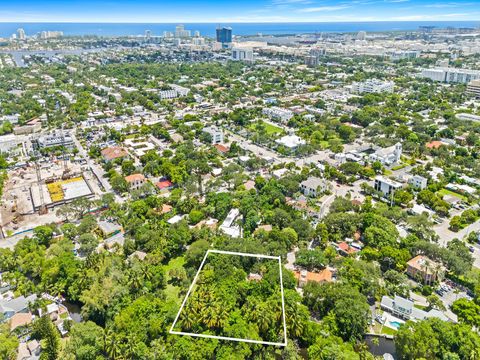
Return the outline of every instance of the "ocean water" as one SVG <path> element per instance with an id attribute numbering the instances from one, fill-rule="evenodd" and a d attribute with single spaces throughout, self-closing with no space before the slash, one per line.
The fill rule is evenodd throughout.
<path id="1" fill-rule="evenodd" d="M 234 35 L 255 35 L 259 33 L 269 35 L 341 32 L 342 33 L 363 31 L 372 32 L 417 30 L 419 26 L 433 26 L 442 28 L 451 27 L 459 28 L 464 27 L 480 28 L 480 20 L 478 21 L 454 21 L 422 22 L 418 21 L 398 22 L 330 22 L 308 23 L 232 23 L 223 25 L 232 27 Z M 63 31 L 66 36 L 81 36 L 86 35 L 109 36 L 143 35 L 146 30 L 150 30 L 153 36 L 162 35 L 164 31 L 175 31 L 176 23 L 0 23 L 0 37 L 9 37 L 19 28 L 23 28 L 27 35 L 34 35 L 42 31 Z M 198 30 L 202 36 L 215 36 L 216 23 L 184 23 L 185 29 L 193 31 Z"/>

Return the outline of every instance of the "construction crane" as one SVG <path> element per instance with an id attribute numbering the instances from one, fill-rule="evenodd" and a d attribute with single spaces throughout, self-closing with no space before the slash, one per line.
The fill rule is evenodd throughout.
<path id="1" fill-rule="evenodd" d="M 49 211 L 48 210 L 45 204 L 43 191 L 42 184 L 40 168 L 39 164 L 35 161 L 35 167 L 36 171 L 37 181 L 39 192 L 39 197 L 40 201 L 39 212 L 40 215 L 45 214 Z"/>

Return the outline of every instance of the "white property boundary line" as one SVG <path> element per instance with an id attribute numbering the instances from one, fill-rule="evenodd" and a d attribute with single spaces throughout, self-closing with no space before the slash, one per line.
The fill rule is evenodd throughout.
<path id="1" fill-rule="evenodd" d="M 266 345 L 279 346 L 287 346 L 287 335 L 285 311 L 285 305 L 283 283 L 283 279 L 281 257 L 257 254 L 244 253 L 218 250 L 207 250 L 207 251 L 195 276 L 192 283 L 189 288 L 180 308 L 169 331 L 170 334 L 179 335 L 185 335 L 189 336 L 225 340 Z M 244 256 L 269 259 L 278 260 L 280 272 L 280 284 L 282 303 L 282 314 L 284 334 L 284 343 L 271 342 L 247 339 L 243 339 L 219 336 L 202 334 L 190 333 L 173 330 L 176 324 L 190 294 L 195 284 L 207 258 L 210 253 L 214 253 L 231 255 Z"/>

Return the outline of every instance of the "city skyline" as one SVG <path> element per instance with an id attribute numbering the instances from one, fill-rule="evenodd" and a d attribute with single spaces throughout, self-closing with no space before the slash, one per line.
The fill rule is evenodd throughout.
<path id="1" fill-rule="evenodd" d="M 149 22 L 154 23 L 191 22 L 233 23 L 238 22 L 331 22 L 372 21 L 474 21 L 480 18 L 479 4 L 470 0 L 462 0 L 445 2 L 433 0 L 347 0 L 343 1 L 291 0 L 270 0 L 233 2 L 227 3 L 216 0 L 211 0 L 200 3 L 196 1 L 185 1 L 180 4 L 142 0 L 137 1 L 127 0 L 98 2 L 91 0 L 69 3 L 57 0 L 47 0 L 39 1 L 25 0 L 20 8 L 17 4 L 4 4 L 0 6 L 0 22 L 109 22 L 136 23 Z"/>

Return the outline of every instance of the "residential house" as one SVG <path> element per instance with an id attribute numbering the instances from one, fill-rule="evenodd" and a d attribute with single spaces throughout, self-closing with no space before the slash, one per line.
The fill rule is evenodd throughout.
<path id="1" fill-rule="evenodd" d="M 226 155 L 229 151 L 230 150 L 227 146 L 220 144 L 215 144 L 214 146 L 221 155 Z"/>
<path id="2" fill-rule="evenodd" d="M 261 274 L 255 273 L 249 273 L 248 277 L 247 278 L 248 281 L 261 281 L 263 277 Z"/>
<path id="3" fill-rule="evenodd" d="M 357 246 L 355 246 L 355 247 L 345 241 L 336 245 L 337 250 L 340 255 L 345 256 L 353 255 L 357 253 L 362 249 Z"/>
<path id="4" fill-rule="evenodd" d="M 210 219 L 206 219 L 202 220 L 194 226 L 194 228 L 199 229 L 205 227 L 214 230 L 217 228 L 218 224 L 218 220 L 213 218 L 208 218 Z"/>
<path id="5" fill-rule="evenodd" d="M 441 141 L 435 140 L 425 144 L 426 148 L 431 149 L 437 149 L 441 147 L 442 145 L 446 145 Z"/>
<path id="6" fill-rule="evenodd" d="M 146 182 L 146 179 L 144 175 L 139 173 L 137 173 L 125 177 L 126 182 L 128 183 L 131 190 L 137 190 L 141 188 Z"/>
<path id="7" fill-rule="evenodd" d="M 116 234 L 122 231 L 122 228 L 118 223 L 109 221 L 102 220 L 98 222 L 98 227 L 104 237 L 106 238 Z"/>
<path id="8" fill-rule="evenodd" d="M 174 187 L 174 184 L 169 180 L 163 180 L 156 183 L 156 187 L 162 192 L 168 191 Z"/>
<path id="9" fill-rule="evenodd" d="M 255 181 L 251 180 L 247 180 L 243 185 L 245 188 L 245 189 L 249 191 L 250 190 L 255 189 Z"/>
<path id="10" fill-rule="evenodd" d="M 419 175 L 415 175 L 411 177 L 410 177 L 408 181 L 408 182 L 413 188 L 421 190 L 425 189 L 427 186 L 427 184 L 428 180 L 424 177 Z"/>
<path id="11" fill-rule="evenodd" d="M 325 179 L 314 177 L 309 177 L 308 179 L 300 183 L 300 189 L 301 191 L 305 196 L 316 197 L 320 194 L 324 192 L 328 189 L 328 183 Z"/>
<path id="12" fill-rule="evenodd" d="M 147 255 L 148 254 L 142 251 L 138 251 L 138 250 L 129 255 L 128 258 L 130 260 L 134 260 L 132 259 L 136 258 L 142 261 L 146 258 Z"/>
<path id="13" fill-rule="evenodd" d="M 318 272 L 311 272 L 306 270 L 294 271 L 294 275 L 297 280 L 297 286 L 302 289 L 307 283 L 311 281 L 319 283 L 332 282 L 333 280 L 333 272 L 327 268 L 326 268 Z"/>
<path id="14" fill-rule="evenodd" d="M 27 297 L 21 296 L 11 299 L 10 298 L 4 299 L 0 299 L 0 314 L 3 314 L 4 319 L 8 319 L 12 317 L 18 313 L 27 313 L 29 304 L 34 302 L 38 297 L 34 294 Z"/>
<path id="15" fill-rule="evenodd" d="M 240 212 L 238 209 L 234 208 L 229 211 L 229 212 L 227 216 L 223 222 L 220 226 L 219 229 L 223 231 L 223 232 L 231 237 L 236 238 L 240 237 L 241 231 L 239 224 L 237 224 L 236 220 L 241 217 L 240 216 Z"/>
<path id="16" fill-rule="evenodd" d="M 120 232 L 104 240 L 103 244 L 103 249 L 104 248 L 108 250 L 110 250 L 114 248 L 114 246 L 118 246 L 123 247 L 123 246 L 125 242 L 125 238 L 123 232 Z M 101 249 L 102 245 L 99 245 L 99 249 L 100 247 Z"/>
<path id="17" fill-rule="evenodd" d="M 447 321 L 451 320 L 442 312 L 436 309 L 432 309 L 427 312 L 414 306 L 414 302 L 397 295 L 395 295 L 394 298 L 387 296 L 383 296 L 381 302 L 381 308 L 386 311 L 402 319 L 407 320 L 420 321 L 425 319 L 434 317 L 442 320 Z"/>
<path id="18" fill-rule="evenodd" d="M 443 271 L 443 267 L 438 263 L 434 261 L 423 255 L 418 255 L 407 262 L 407 269 L 406 271 L 409 276 L 415 279 L 419 278 L 426 284 L 431 284 L 436 281 Z"/>

